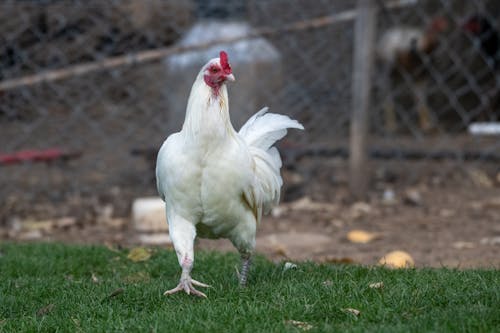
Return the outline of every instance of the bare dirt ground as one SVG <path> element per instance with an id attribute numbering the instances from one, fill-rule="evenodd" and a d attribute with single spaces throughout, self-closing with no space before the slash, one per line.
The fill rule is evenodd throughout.
<path id="1" fill-rule="evenodd" d="M 374 163 L 370 166 L 374 176 L 365 200 L 357 202 L 349 196 L 345 161 L 331 158 L 319 161 L 312 159 L 302 161 L 296 169 L 284 171 L 284 202 L 263 220 L 258 230 L 257 251 L 274 260 L 312 260 L 316 261 L 373 264 L 390 251 L 401 250 L 408 252 L 413 258 L 417 267 L 500 267 L 500 179 L 497 165 L 464 164 L 459 167 L 442 162 Z M 59 241 L 71 243 L 111 244 L 115 246 L 137 246 L 137 232 L 130 227 L 130 212 L 124 205 L 129 205 L 135 193 L 113 188 L 101 197 L 71 198 L 48 207 L 38 204 L 38 214 L 21 214 L 22 208 L 12 210 L 16 216 L 0 227 L 0 239 L 18 241 Z M 235 251 L 228 240 L 199 240 L 196 248 Z M 353 242 L 348 235 L 354 230 L 362 230 L 374 238 L 364 243 Z"/>
<path id="2" fill-rule="evenodd" d="M 356 202 L 349 205 L 313 202 L 307 198 L 279 207 L 279 217 L 269 217 L 264 220 L 258 234 L 257 245 L 258 251 L 274 259 L 291 259 L 333 262 L 352 262 L 366 264 L 374 264 L 387 253 L 396 250 L 406 251 L 413 257 L 417 266 L 478 267 L 500 267 L 500 200 L 498 190 L 490 191 L 490 199 L 478 200 L 478 196 L 485 197 L 485 191 L 451 191 L 447 189 L 434 189 L 430 191 L 422 191 L 423 202 L 419 206 L 412 203 Z M 362 230 L 374 234 L 376 238 L 366 243 L 354 243 L 348 239 L 349 231 Z M 209 241 L 202 241 L 201 246 L 216 249 L 231 249 L 229 242 L 219 242 L 214 244 Z"/>

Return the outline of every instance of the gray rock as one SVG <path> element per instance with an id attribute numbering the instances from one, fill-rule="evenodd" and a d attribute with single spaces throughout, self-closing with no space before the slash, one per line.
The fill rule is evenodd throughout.
<path id="1" fill-rule="evenodd" d="M 144 198 L 139 198 L 135 199 L 132 205 L 132 226 L 135 231 L 142 232 L 155 232 L 168 231 L 168 226 L 165 215 L 165 204 L 159 197 L 146 197 Z"/>

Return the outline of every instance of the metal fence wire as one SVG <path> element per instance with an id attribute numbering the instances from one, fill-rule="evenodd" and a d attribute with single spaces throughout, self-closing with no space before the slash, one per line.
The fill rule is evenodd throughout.
<path id="1" fill-rule="evenodd" d="M 301 121 L 308 130 L 292 134 L 281 144 L 286 166 L 304 178 L 303 193 L 329 200 L 332 193 L 324 189 L 344 184 L 349 148 L 349 128 L 352 110 L 353 53 L 355 48 L 354 24 L 358 15 L 356 2 L 351 0 L 275 0 L 271 1 L 135 0 L 111 1 L 5 0 L 0 3 L 0 220 L 4 224 L 12 215 L 33 214 L 46 215 L 66 213 L 41 203 L 64 203 L 67 211 L 73 209 L 83 200 L 112 200 L 118 214 L 127 212 L 131 198 L 141 195 L 154 195 L 153 172 L 154 154 L 168 134 L 179 128 L 190 85 L 199 67 L 197 55 L 215 57 L 222 47 L 244 55 L 232 59 L 238 81 L 229 88 L 232 116 L 237 126 L 254 111 L 267 104 L 274 111 L 287 114 Z M 500 92 L 499 20 L 500 2 L 493 0 L 468 1 L 462 0 L 377 0 L 376 5 L 376 36 L 371 56 L 374 68 L 370 81 L 371 93 L 368 114 L 369 191 L 375 189 L 379 180 L 411 183 L 435 174 L 452 175 L 457 169 L 483 169 L 486 181 L 494 183 L 500 157 L 498 136 L 476 133 L 498 131 Z M 329 184 L 317 180 L 322 173 L 328 174 Z"/>

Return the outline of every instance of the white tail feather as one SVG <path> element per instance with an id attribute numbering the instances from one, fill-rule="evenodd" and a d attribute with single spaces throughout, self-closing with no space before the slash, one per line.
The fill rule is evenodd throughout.
<path id="1" fill-rule="evenodd" d="M 287 132 L 287 128 L 305 129 L 298 121 L 291 119 L 287 116 L 278 114 L 267 113 L 269 107 L 264 107 L 249 119 L 242 127 L 239 132 L 240 135 L 244 137 L 245 141 L 251 146 L 260 148 L 264 150 L 268 149 L 277 141 L 284 137 Z"/>
<path id="2" fill-rule="evenodd" d="M 240 129 L 239 133 L 250 147 L 250 151 L 253 157 L 255 164 L 255 172 L 257 180 L 253 190 L 253 194 L 256 205 L 263 208 L 263 212 L 267 213 L 274 205 L 278 204 L 280 196 L 280 190 L 283 182 L 280 174 L 280 170 L 282 163 L 278 150 L 273 145 L 287 134 L 287 128 L 305 129 L 298 121 L 291 119 L 287 116 L 271 113 L 267 113 L 268 109 L 266 106 L 250 118 Z"/>

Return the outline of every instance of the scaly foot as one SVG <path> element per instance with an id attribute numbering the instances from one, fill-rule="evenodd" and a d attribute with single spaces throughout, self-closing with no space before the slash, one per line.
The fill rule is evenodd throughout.
<path id="1" fill-rule="evenodd" d="M 242 268 L 241 275 L 237 270 L 238 277 L 240 282 L 240 286 L 244 287 L 246 286 L 248 273 L 251 263 L 251 257 L 249 254 L 245 254 L 241 256 L 242 260 Z"/>
<path id="2" fill-rule="evenodd" d="M 178 285 L 174 288 L 165 292 L 164 295 L 170 295 L 176 293 L 180 291 L 185 291 L 188 295 L 192 294 L 201 297 L 207 298 L 207 296 L 202 292 L 196 289 L 194 286 L 205 287 L 211 287 L 208 285 L 195 280 L 190 277 L 186 277 L 188 278 L 181 278 L 181 279 Z"/>

